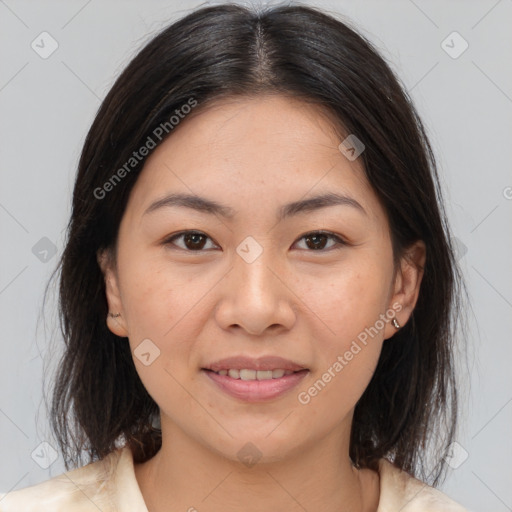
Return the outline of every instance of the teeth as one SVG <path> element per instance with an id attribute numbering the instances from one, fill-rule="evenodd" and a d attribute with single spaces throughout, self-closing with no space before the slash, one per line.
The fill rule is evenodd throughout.
<path id="1" fill-rule="evenodd" d="M 216 373 L 223 376 L 228 376 L 234 379 L 240 379 L 245 381 L 254 380 L 267 380 L 280 378 L 285 375 L 289 375 L 295 372 L 288 370 L 281 369 L 267 370 L 236 369 L 231 369 L 227 370 L 221 370 Z"/>
<path id="2" fill-rule="evenodd" d="M 236 379 L 240 378 L 240 374 L 239 370 L 235 369 L 229 369 L 228 374 L 230 378 Z"/>
<path id="3" fill-rule="evenodd" d="M 269 371 L 257 371 L 256 373 L 255 371 L 257 380 L 268 380 L 273 378 L 273 371 L 271 370 L 267 370 Z"/>
<path id="4" fill-rule="evenodd" d="M 257 376 L 257 373 L 261 373 L 255 370 L 243 369 L 239 371 L 240 379 L 243 380 L 255 380 Z"/>

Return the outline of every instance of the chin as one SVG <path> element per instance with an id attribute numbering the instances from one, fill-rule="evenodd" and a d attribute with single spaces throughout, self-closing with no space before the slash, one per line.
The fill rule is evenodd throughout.
<path id="1" fill-rule="evenodd" d="M 283 440 L 277 436 L 273 439 L 273 434 L 268 435 L 268 430 L 261 434 L 253 433 L 247 436 L 247 430 L 244 435 L 237 436 L 227 439 L 224 445 L 220 447 L 218 445 L 211 448 L 220 455 L 229 460 L 251 469 L 255 464 L 272 464 L 293 457 L 301 451 L 302 444 L 297 441 L 297 435 L 290 433 L 286 433 Z"/>

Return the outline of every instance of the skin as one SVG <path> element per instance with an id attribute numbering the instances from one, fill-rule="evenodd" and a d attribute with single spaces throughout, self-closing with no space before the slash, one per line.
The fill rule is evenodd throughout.
<path id="1" fill-rule="evenodd" d="M 135 465 L 136 477 L 149 511 L 250 511 L 273 510 L 376 511 L 379 499 L 379 473 L 353 467 L 349 458 L 349 439 L 354 408 L 374 373 L 383 343 L 397 331 L 390 322 L 305 406 L 298 401 L 298 393 L 311 387 L 366 328 L 374 325 L 381 315 L 398 303 L 402 310 L 395 316 L 403 327 L 417 301 L 426 251 L 421 240 L 409 248 L 395 268 L 388 221 L 380 202 L 364 176 L 360 158 L 350 162 L 339 150 L 340 135 L 318 107 L 279 95 L 223 100 L 188 116 L 149 157 L 131 193 L 119 230 L 115 261 L 102 251 L 97 258 L 104 273 L 109 310 L 121 316 L 106 319 L 112 333 L 128 337 L 132 351 L 148 337 L 161 353 L 148 367 L 134 356 L 135 365 L 142 382 L 161 410 L 162 448 L 150 461 Z M 237 354 L 253 356 L 280 355 L 310 369 L 298 387 L 269 402 L 248 403 L 221 392 L 200 369 L 208 363 Z M 229 206 L 237 212 L 232 219 L 172 205 L 144 214 L 150 204 L 170 193 L 193 193 Z M 276 221 L 277 210 L 284 204 L 308 198 L 326 191 L 342 193 L 358 201 L 366 212 L 347 205 L 330 206 Z M 264 250 L 256 260 L 248 264 L 235 250 L 248 235 L 254 238 Z M 303 236 L 317 230 L 329 230 L 349 243 L 337 246 L 335 239 L 322 239 L 319 250 Z M 256 464 L 247 468 L 236 455 L 250 441 L 262 455 Z M 183 236 L 165 244 L 170 236 L 185 230 L 198 230 L 207 237 L 187 243 Z"/>

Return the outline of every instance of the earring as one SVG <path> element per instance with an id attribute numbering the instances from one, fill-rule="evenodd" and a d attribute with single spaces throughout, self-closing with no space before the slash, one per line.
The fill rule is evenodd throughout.
<path id="1" fill-rule="evenodd" d="M 116 318 L 121 316 L 121 313 L 114 314 L 109 312 L 109 316 L 113 318 Z"/>
<path id="2" fill-rule="evenodd" d="M 394 327 L 395 327 L 398 331 L 401 327 L 396 318 L 393 318 L 392 322 Z"/>

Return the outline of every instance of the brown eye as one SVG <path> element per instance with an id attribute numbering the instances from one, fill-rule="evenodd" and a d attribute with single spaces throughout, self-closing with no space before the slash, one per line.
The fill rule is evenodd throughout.
<path id="1" fill-rule="evenodd" d="M 210 245 L 210 247 L 206 247 L 211 238 L 203 233 L 195 231 L 186 231 L 174 235 L 164 242 L 165 245 L 173 245 L 185 251 L 192 252 L 199 252 L 215 248 L 215 244 Z M 333 249 L 339 248 L 339 246 L 347 245 L 343 239 L 333 233 L 327 232 L 318 231 L 305 234 L 299 240 L 304 240 L 306 246 L 301 248 L 307 250 L 324 252 Z M 330 239 L 333 243 L 327 245 Z M 175 241 L 182 240 L 180 244 Z"/>
<path id="2" fill-rule="evenodd" d="M 190 233 L 192 234 L 188 234 L 184 235 L 184 240 L 185 246 L 189 249 L 193 250 L 197 249 L 201 249 L 204 247 L 205 243 L 205 236 L 201 234 L 195 233 Z"/>
<path id="3" fill-rule="evenodd" d="M 306 243 L 308 247 L 313 249 L 315 250 L 320 249 L 324 249 L 326 244 L 329 237 L 327 235 L 321 234 L 312 234 L 314 235 L 309 235 L 305 237 Z"/>
<path id="4" fill-rule="evenodd" d="M 327 232 L 317 231 L 315 232 L 308 233 L 299 240 L 304 240 L 306 244 L 306 248 L 315 251 L 321 251 L 326 250 L 326 246 L 329 239 L 335 241 L 327 249 L 328 250 L 337 246 L 346 245 L 343 239 L 333 233 Z"/>
<path id="5" fill-rule="evenodd" d="M 165 245 L 170 244 L 175 245 L 181 249 L 192 252 L 193 251 L 202 251 L 207 243 L 207 240 L 212 240 L 208 236 L 200 232 L 192 231 L 184 231 L 186 232 L 179 233 L 166 240 Z M 183 239 L 183 245 L 180 245 L 174 242 L 179 239 Z"/>

